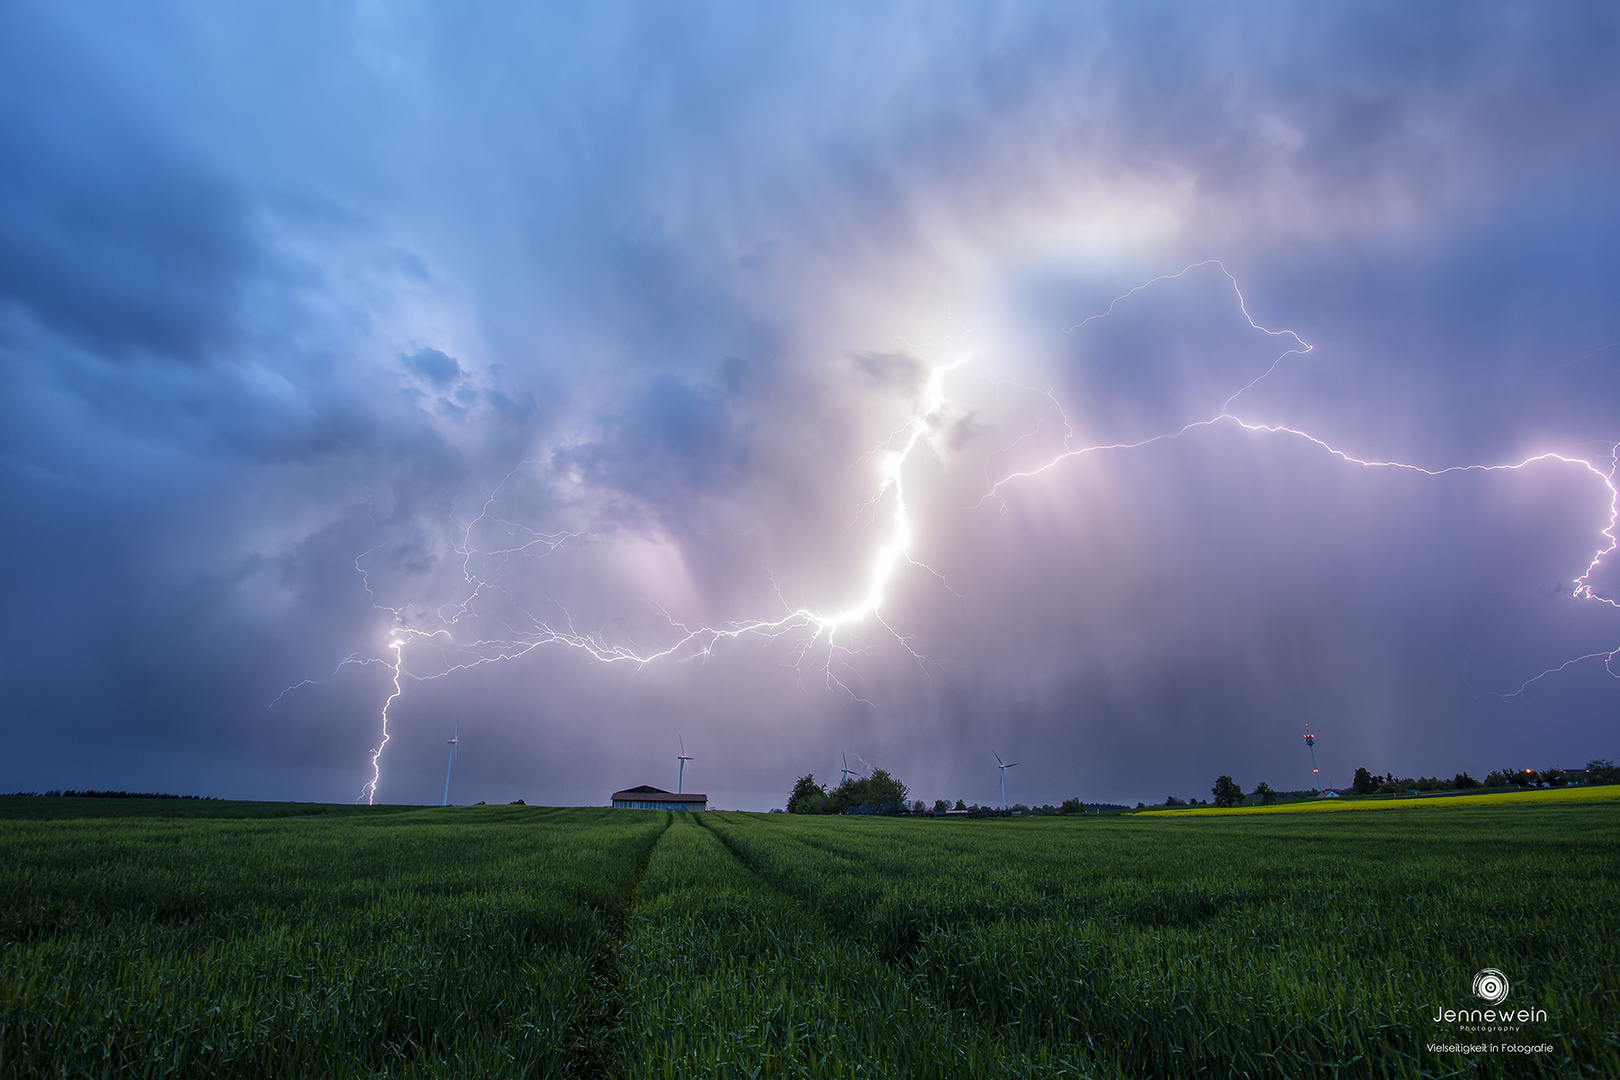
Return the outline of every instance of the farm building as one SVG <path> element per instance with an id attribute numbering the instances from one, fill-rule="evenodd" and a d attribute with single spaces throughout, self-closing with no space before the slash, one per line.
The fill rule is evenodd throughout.
<path id="1" fill-rule="evenodd" d="M 683 811 L 702 811 L 706 809 L 707 798 L 705 794 L 678 794 L 654 787 L 644 785 L 615 792 L 611 796 L 613 808 L 674 810 Z"/>

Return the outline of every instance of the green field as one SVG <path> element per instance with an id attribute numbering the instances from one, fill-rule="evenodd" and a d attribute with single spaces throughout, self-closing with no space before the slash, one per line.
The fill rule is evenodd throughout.
<path id="1" fill-rule="evenodd" d="M 523 808 L 363 809 L 137 800 L 15 799 L 0 801 L 0 1076 L 1172 1077 L 1176 1076 L 1620 1076 L 1620 802 L 1427 806 L 1415 813 L 942 820 Z M 1515 1031 L 1476 1034 L 1433 1020 L 1438 1010 L 1484 1007 L 1470 992 L 1475 971 L 1497 967 L 1514 985 L 1505 1007 L 1546 1012 Z M 1430 1052 L 1429 1043 L 1550 1045 L 1532 1054 Z"/>

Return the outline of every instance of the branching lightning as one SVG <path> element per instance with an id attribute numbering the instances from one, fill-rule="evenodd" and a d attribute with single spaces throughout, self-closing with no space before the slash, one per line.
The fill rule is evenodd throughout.
<path id="1" fill-rule="evenodd" d="M 484 593 L 502 589 L 473 568 L 473 557 L 524 555 L 537 548 L 546 554 L 583 534 L 568 532 L 547 533 L 489 515 L 502 488 L 528 461 L 511 470 L 486 498 L 479 512 L 462 531 L 457 549 L 468 593 L 461 599 L 434 612 L 440 628 L 428 632 L 406 624 L 406 611 L 377 602 L 362 561 L 370 551 L 356 559 L 356 568 L 375 607 L 393 617 L 389 659 L 352 657 L 337 666 L 381 664 L 390 669 L 392 689 L 380 709 L 380 741 L 370 753 L 372 775 L 357 800 L 374 803 L 381 780 L 380 759 L 389 740 L 390 711 L 403 694 L 405 682 L 425 682 L 486 665 L 517 659 L 542 646 L 559 645 L 579 650 L 598 662 L 641 666 L 667 659 L 708 657 L 719 643 L 751 635 L 771 640 L 793 633 L 804 633 L 798 649 L 800 660 L 819 642 L 827 645 L 829 660 L 822 672 L 828 683 L 864 701 L 831 670 L 831 655 L 848 651 L 839 634 L 867 621 L 877 623 L 919 661 L 924 659 L 883 617 L 882 610 L 895 578 L 904 567 L 916 567 L 941 577 L 912 554 L 917 529 L 906 497 L 905 470 L 915 455 L 926 450 L 948 404 L 944 384 L 948 375 L 967 361 L 965 357 L 930 370 L 909 419 L 863 459 L 876 462 L 877 481 L 865 509 L 875 514 L 880 507 L 888 506 L 886 527 L 868 561 L 863 587 L 844 606 L 821 612 L 805 606 L 789 607 L 780 615 L 713 626 L 684 624 L 659 604 L 651 605 L 677 633 L 670 643 L 651 652 L 609 642 L 597 634 L 578 630 L 565 608 L 556 622 L 525 613 L 529 626 L 515 627 L 511 638 L 470 640 L 455 645 L 462 659 L 451 661 L 447 652 L 441 667 L 427 673 L 413 672 L 406 665 L 406 645 L 451 644 L 452 631 Z M 504 526 L 519 537 L 519 542 L 503 549 L 478 550 L 472 539 L 475 528 L 486 520 Z M 289 692 L 316 680 L 306 680 L 278 695 L 277 702 Z"/>
<path id="2" fill-rule="evenodd" d="M 888 513 L 852 598 L 827 612 L 783 602 L 778 616 L 721 624 L 689 626 L 655 603 L 651 605 L 675 633 L 671 642 L 646 651 L 577 629 L 565 608 L 558 619 L 544 619 L 517 606 L 524 625 L 508 626 L 510 637 L 456 641 L 453 633 L 484 594 L 498 591 L 517 604 L 510 592 L 474 567 L 474 557 L 508 557 L 551 552 L 585 535 L 577 532 L 545 532 L 493 515 L 501 491 L 528 462 L 520 463 L 492 489 L 455 544 L 467 593 L 459 600 L 433 611 L 434 630 L 410 625 L 406 611 L 377 602 L 362 562 L 368 551 L 354 562 L 374 606 L 394 620 L 386 657 L 350 656 L 333 671 L 352 665 L 383 665 L 391 672 L 391 689 L 380 709 L 380 739 L 370 754 L 372 774 L 358 797 L 372 804 L 381 783 L 381 758 L 390 738 L 390 712 L 409 682 L 425 682 L 483 666 L 515 660 L 542 646 L 562 646 L 580 651 L 595 661 L 642 666 L 664 660 L 706 658 L 722 642 L 750 636 L 771 640 L 801 634 L 797 654 L 801 661 L 818 642 L 829 650 L 823 674 L 828 684 L 859 698 L 832 670 L 832 655 L 849 651 L 840 636 L 860 623 L 876 623 L 920 661 L 924 659 L 883 616 L 896 576 L 910 567 L 944 578 L 913 555 L 918 528 L 906 496 L 906 470 L 920 451 L 938 450 L 931 441 L 952 405 L 946 393 L 946 380 L 970 359 L 967 355 L 930 369 L 906 422 L 856 464 L 875 464 L 874 489 L 861 509 L 876 523 L 881 507 Z M 1439 477 L 1453 473 L 1513 471 L 1542 465 L 1574 467 L 1601 483 L 1608 493 L 1609 521 L 1602 534 L 1608 543 L 1595 553 L 1574 587 L 1573 596 L 1620 608 L 1620 603 L 1596 592 L 1591 581 L 1602 563 L 1616 550 L 1620 495 L 1615 483 L 1620 445 L 1612 449 L 1607 469 L 1579 458 L 1547 451 L 1513 463 L 1456 465 L 1439 468 L 1354 456 L 1299 428 L 1249 421 L 1234 413 L 1235 403 L 1291 357 L 1308 355 L 1314 347 L 1292 330 L 1274 330 L 1255 322 L 1238 282 L 1220 260 L 1206 260 L 1151 279 L 1114 298 L 1106 309 L 1064 329 L 1070 334 L 1112 314 L 1120 304 L 1146 289 L 1213 266 L 1226 278 L 1249 328 L 1287 344 L 1263 372 L 1228 396 L 1215 414 L 1137 441 L 1075 445 L 1075 429 L 1054 391 L 1032 391 L 1050 401 L 1063 425 L 1063 449 L 1038 466 L 1011 472 L 988 484 L 980 502 L 1005 499 L 1004 491 L 1083 456 L 1134 450 L 1226 425 L 1260 436 L 1277 436 L 1304 441 L 1349 465 Z M 1615 677 L 1619 649 L 1573 658 L 1524 682 L 1518 689 L 1495 697 L 1513 698 L 1537 681 L 1599 656 Z M 474 530 L 487 523 L 505 528 L 514 539 L 506 547 L 482 551 L 474 541 Z M 406 656 L 408 650 L 437 650 L 439 663 L 424 671 L 412 671 Z M 306 680 L 283 691 L 281 697 L 318 680 Z"/>
<path id="3" fill-rule="evenodd" d="M 1043 393 L 1057 408 L 1065 429 L 1065 449 L 1039 466 L 1011 473 L 991 484 L 981 502 L 1000 498 L 1002 488 L 1049 471 L 1071 459 L 1104 452 L 1130 450 L 1177 439 L 1202 429 L 1228 424 L 1252 433 L 1284 436 L 1303 440 L 1348 464 L 1374 469 L 1397 469 L 1433 478 L 1455 473 L 1515 471 L 1546 463 L 1564 464 L 1585 472 L 1601 484 L 1607 493 L 1609 520 L 1601 535 L 1608 542 L 1597 550 L 1576 582 L 1572 594 L 1575 599 L 1592 600 L 1620 609 L 1620 602 L 1595 592 L 1592 577 L 1618 546 L 1616 526 L 1620 519 L 1620 488 L 1616 488 L 1616 475 L 1620 468 L 1620 443 L 1611 448 L 1607 470 L 1588 460 L 1548 451 L 1512 463 L 1470 464 L 1431 468 L 1399 461 L 1362 458 L 1352 455 L 1303 430 L 1289 426 L 1248 421 L 1231 412 L 1237 399 L 1270 376 L 1287 357 L 1307 355 L 1314 347 L 1290 330 L 1272 330 L 1255 322 L 1237 280 L 1218 259 L 1191 264 L 1175 274 L 1160 275 L 1115 298 L 1104 311 L 1065 329 L 1068 334 L 1112 313 L 1121 302 L 1155 284 L 1176 279 L 1199 267 L 1216 266 L 1231 285 L 1249 327 L 1273 337 L 1291 337 L 1296 345 L 1278 355 L 1266 370 L 1227 398 L 1216 415 L 1188 423 L 1180 428 L 1136 441 L 1071 447 L 1074 429 L 1052 392 Z M 1534 676 L 1509 693 L 1486 692 L 1505 701 L 1519 695 L 1534 683 L 1584 661 L 1602 657 L 1610 674 L 1620 678 L 1613 664 L 1620 653 L 1619 647 L 1571 658 Z"/>

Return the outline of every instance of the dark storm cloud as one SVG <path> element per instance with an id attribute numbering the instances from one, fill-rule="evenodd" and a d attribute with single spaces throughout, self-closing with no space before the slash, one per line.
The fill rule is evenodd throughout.
<path id="1" fill-rule="evenodd" d="M 562 457 L 563 464 L 578 465 L 593 483 L 634 494 L 651 503 L 683 501 L 707 492 L 747 466 L 724 399 L 714 391 L 695 388 L 674 375 L 658 376 L 639 396 L 605 425 L 605 441 L 573 449 Z"/>
<path id="2" fill-rule="evenodd" d="M 436 389 L 442 391 L 451 387 L 462 376 L 462 369 L 455 359 L 436 349 L 424 348 L 404 358 L 403 362 L 407 369 L 426 380 Z"/>
<path id="3" fill-rule="evenodd" d="M 51 329 L 116 360 L 136 351 L 161 358 L 200 361 L 224 343 L 232 328 L 234 303 L 242 280 L 260 270 L 258 250 L 249 235 L 246 202 L 202 160 L 172 145 L 160 127 L 132 110 L 80 44 L 23 9 L 9 16 L 13 24 L 0 42 L 0 180 L 0 305 L 14 306 Z"/>
<path id="4" fill-rule="evenodd" d="M 358 4 L 229 9 L 12 7 L 0 19 L 0 495 L 0 556 L 11 569 L 0 676 L 23 742 L 4 786 L 175 786 L 220 793 L 351 797 L 377 734 L 391 628 L 437 633 L 419 672 L 446 670 L 473 641 L 531 640 L 547 619 L 624 647 L 659 648 L 683 624 L 856 604 L 890 506 L 867 504 L 883 444 L 908 421 L 934 367 L 969 354 L 907 482 L 927 571 L 903 570 L 884 614 L 922 661 L 878 626 L 852 628 L 841 653 L 793 636 L 722 643 L 704 662 L 605 666 L 558 648 L 406 687 L 389 798 L 422 798 L 448 723 L 466 723 L 469 794 L 588 801 L 656 766 L 671 731 L 701 739 L 731 802 L 760 806 L 837 743 L 911 778 L 921 794 L 993 795 L 964 749 L 994 740 L 1042 797 L 1190 794 L 1221 753 L 1280 788 L 1305 715 L 1327 722 L 1320 749 L 1410 771 L 1495 767 L 1539 731 L 1546 754 L 1578 765 L 1615 690 L 1584 671 L 1534 700 L 1479 699 L 1610 639 L 1602 611 L 1534 591 L 1580 573 L 1605 516 L 1589 475 L 1451 482 L 1365 476 L 1300 442 L 1213 429 L 1129 454 L 1087 458 L 981 502 L 987 483 L 1059 450 L 1066 423 L 1079 443 L 1143 439 L 1210 415 L 1280 355 L 1213 270 L 1154 287 L 1076 333 L 1062 332 L 1138 283 L 1216 255 L 1226 260 L 1261 325 L 1294 327 L 1315 346 L 1239 399 L 1240 416 L 1305 426 L 1353 452 L 1447 465 L 1541 450 L 1602 454 L 1615 437 L 1614 189 L 1617 16 L 1611 5 L 1106 5 L 491 10 Z"/>

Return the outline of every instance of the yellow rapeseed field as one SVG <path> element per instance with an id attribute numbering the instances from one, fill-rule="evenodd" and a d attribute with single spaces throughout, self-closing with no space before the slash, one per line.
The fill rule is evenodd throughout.
<path id="1" fill-rule="evenodd" d="M 1620 785 L 1592 786 L 1433 797 L 1388 797 L 1368 799 L 1318 799 L 1272 806 L 1248 806 L 1225 808 L 1200 806 L 1137 812 L 1154 816 L 1182 816 L 1229 815 L 1356 811 L 1466 806 L 1517 805 L 1620 800 Z"/>

